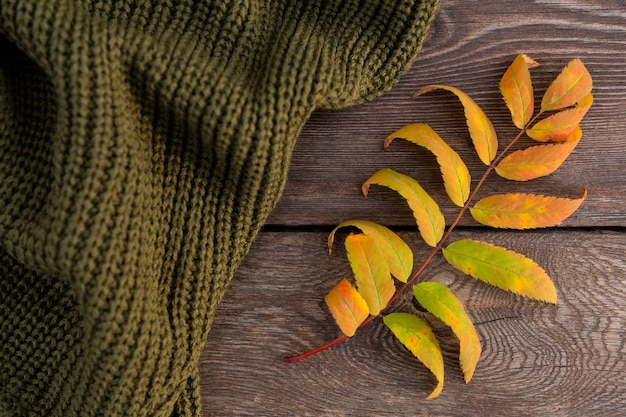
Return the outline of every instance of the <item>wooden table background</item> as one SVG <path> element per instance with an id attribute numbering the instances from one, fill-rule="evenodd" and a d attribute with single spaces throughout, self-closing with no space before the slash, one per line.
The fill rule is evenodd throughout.
<path id="1" fill-rule="evenodd" d="M 414 65 L 392 91 L 371 103 L 336 112 L 315 112 L 304 128 L 295 149 L 284 196 L 238 271 L 221 304 L 200 360 L 203 416 L 535 416 L 626 416 L 626 230 L 626 2 L 617 0 L 473 1 L 444 0 L 422 51 Z M 301 353 L 333 339 L 340 334 L 323 302 L 323 297 L 340 278 L 351 275 L 340 238 L 332 257 L 327 255 L 326 240 L 329 230 L 344 219 L 363 218 L 391 226 L 408 240 L 418 264 L 428 250 L 418 239 L 412 216 L 399 196 L 378 186 L 367 199 L 360 194 L 360 184 L 378 169 L 387 166 L 415 177 L 440 203 L 446 200 L 435 159 L 424 150 L 403 141 L 394 142 L 390 151 L 382 153 L 382 140 L 405 123 L 427 122 L 466 159 L 475 179 L 484 169 L 469 145 L 461 107 L 451 94 L 434 92 L 415 100 L 409 95 L 426 84 L 439 83 L 457 86 L 472 96 L 494 122 L 501 144 L 516 134 L 498 91 L 499 79 L 516 54 L 522 50 L 543 64 L 532 72 L 537 99 L 570 58 L 580 57 L 593 76 L 595 102 L 582 124 L 584 138 L 565 164 L 554 175 L 527 183 L 512 183 L 492 177 L 483 194 L 502 189 L 576 197 L 586 188 L 590 194 L 577 213 L 557 228 L 520 232 L 496 231 L 478 227 L 467 215 L 453 238 L 472 236 L 522 252 L 542 265 L 554 280 L 560 300 L 557 306 L 532 301 L 498 290 L 455 271 L 442 260 L 434 261 L 422 277 L 447 284 L 465 304 L 476 325 L 484 350 L 472 382 L 465 386 L 458 365 L 458 342 L 445 326 L 431 320 L 444 350 L 446 383 L 439 399 L 424 400 L 436 383 L 427 370 L 377 321 L 338 346 L 294 365 L 283 364 L 282 356 Z M 450 204 L 441 204 L 448 222 L 457 210 Z M 412 309 L 408 297 L 401 308 Z"/>

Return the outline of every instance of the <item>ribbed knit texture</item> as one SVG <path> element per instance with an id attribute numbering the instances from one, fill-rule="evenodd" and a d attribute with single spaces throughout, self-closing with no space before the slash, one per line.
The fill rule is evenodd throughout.
<path id="1" fill-rule="evenodd" d="M 360 103 L 388 89 L 416 56 L 439 1 L 364 1 L 63 0 L 0 0 L 0 416 L 200 416 L 198 359 L 209 330 L 213 312 L 235 270 L 279 196 L 284 184 L 290 155 L 300 129 L 315 108 L 336 108 Z"/>

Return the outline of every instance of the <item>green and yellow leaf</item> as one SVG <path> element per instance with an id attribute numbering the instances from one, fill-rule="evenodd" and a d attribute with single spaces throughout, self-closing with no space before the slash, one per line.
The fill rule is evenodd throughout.
<path id="1" fill-rule="evenodd" d="M 465 239 L 452 243 L 442 250 L 446 260 L 455 268 L 467 274 L 504 290 L 510 291 L 519 295 L 537 300 L 556 304 L 557 300 L 556 289 L 550 278 L 544 270 L 532 260 L 518 253 L 491 244 L 470 239 Z"/>
<path id="2" fill-rule="evenodd" d="M 576 211 L 585 199 L 587 194 L 585 190 L 583 197 L 576 199 L 571 199 L 531 194 L 499 194 L 486 197 L 477 202 L 470 210 L 472 217 L 481 224 L 496 228 L 527 229 L 555 226 L 563 221 Z"/>
<path id="3" fill-rule="evenodd" d="M 436 398 L 442 391 L 444 380 L 444 368 L 443 359 L 440 347 L 432 331 L 426 322 L 419 318 L 409 313 L 391 313 L 383 318 L 384 323 L 392 332 L 395 336 L 416 358 L 426 366 L 437 379 L 438 383 L 436 387 L 426 399 Z"/>
<path id="4" fill-rule="evenodd" d="M 436 156 L 441 171 L 445 189 L 452 202 L 462 208 L 469 195 L 471 179 L 469 171 L 465 164 L 460 157 L 428 124 L 416 123 L 404 127 L 388 136 L 384 142 L 384 148 L 387 148 L 395 138 L 400 138 L 426 148 Z"/>
<path id="5" fill-rule="evenodd" d="M 348 280 L 344 278 L 325 296 L 325 301 L 333 317 L 344 334 L 350 337 L 354 335 L 356 331 L 369 315 L 369 310 L 366 301 Z"/>
<path id="6" fill-rule="evenodd" d="M 545 176 L 550 174 L 557 170 L 572 152 L 580 140 L 579 139 L 555 144 L 537 145 L 526 149 L 514 151 L 503 159 L 494 170 L 502 177 L 510 180 L 521 181 L 526 181 Z M 582 136 L 582 132 L 579 127 L 574 133 L 578 137 Z"/>
<path id="7" fill-rule="evenodd" d="M 526 60 L 524 54 L 518 54 L 501 79 L 499 87 L 506 104 L 510 111 L 514 125 L 522 130 L 530 120 L 534 111 L 534 101 L 533 88 L 528 65 Z"/>
<path id="8" fill-rule="evenodd" d="M 368 221 L 355 219 L 342 222 L 330 233 L 328 238 L 329 254 L 331 250 L 336 232 L 339 228 L 352 226 L 357 228 L 376 242 L 382 253 L 384 260 L 387 264 L 392 275 L 401 282 L 406 282 L 412 271 L 413 265 L 413 253 L 407 244 L 395 233 L 386 227 L 379 224 Z"/>
<path id="9" fill-rule="evenodd" d="M 418 96 L 437 89 L 443 89 L 456 95 L 462 103 L 470 136 L 480 160 L 486 165 L 490 165 L 491 161 L 495 158 L 498 146 L 497 136 L 494 128 L 490 120 L 479 106 L 466 94 L 462 91 L 454 87 L 443 85 L 429 85 L 419 90 L 414 96 Z"/>
<path id="10" fill-rule="evenodd" d="M 466 312 L 462 304 L 454 294 L 444 285 L 438 282 L 421 282 L 413 287 L 414 296 L 423 307 L 450 327 L 460 341 L 460 356 L 459 354 L 460 365 L 464 375 L 465 382 L 468 383 L 472 377 L 481 354 L 481 345 L 477 333 L 473 324 Z"/>
<path id="11" fill-rule="evenodd" d="M 383 168 L 375 173 L 363 184 L 362 189 L 364 195 L 367 196 L 370 185 L 375 184 L 387 187 L 397 192 L 406 199 L 408 204 L 412 211 L 421 235 L 425 242 L 430 246 L 435 247 L 442 237 L 445 229 L 445 220 L 438 205 L 426 191 L 421 187 L 417 181 L 410 177 L 388 168 Z"/>
<path id="12" fill-rule="evenodd" d="M 395 292 L 395 286 L 390 274 L 389 269 L 377 244 L 371 237 L 363 234 L 350 234 L 345 241 L 345 245 L 349 262 L 353 271 L 358 291 L 366 301 L 369 311 L 373 315 L 378 315 L 380 311 L 386 307 Z"/>
<path id="13" fill-rule="evenodd" d="M 593 102 L 593 98 L 592 94 L 588 94 L 578 102 L 576 107 L 553 114 L 546 118 L 538 122 L 526 132 L 528 136 L 537 141 L 543 142 L 550 141 L 564 141 L 569 140 L 570 135 L 578 128 L 582 119 L 586 114 Z"/>
<path id="14" fill-rule="evenodd" d="M 541 111 L 546 111 L 557 110 L 574 105 L 590 93 L 592 89 L 592 78 L 584 65 L 580 59 L 573 59 L 567 65 L 547 89 L 542 99 L 541 107 Z"/>

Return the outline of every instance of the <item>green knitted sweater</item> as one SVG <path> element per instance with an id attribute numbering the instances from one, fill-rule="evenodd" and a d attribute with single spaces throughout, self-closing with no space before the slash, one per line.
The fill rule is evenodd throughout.
<path id="1" fill-rule="evenodd" d="M 338 108 L 363 102 L 387 90 L 417 55 L 439 0 L 248 1 L 177 0 L 0 0 L 0 416 L 200 416 L 198 359 L 209 330 L 213 312 L 235 270 L 282 191 L 293 145 L 303 124 L 315 108 Z"/>

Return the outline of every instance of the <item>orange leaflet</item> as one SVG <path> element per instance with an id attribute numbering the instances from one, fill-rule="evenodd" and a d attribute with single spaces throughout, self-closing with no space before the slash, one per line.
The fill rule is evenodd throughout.
<path id="1" fill-rule="evenodd" d="M 438 205 L 424 190 L 417 181 L 410 177 L 388 168 L 383 168 L 375 173 L 363 184 L 362 189 L 363 194 L 367 197 L 369 188 L 371 184 L 376 184 L 387 187 L 396 191 L 407 200 L 407 202 L 412 211 L 421 235 L 425 242 L 430 246 L 435 247 L 443 235 L 445 227 L 445 220 Z"/>
<path id="2" fill-rule="evenodd" d="M 413 287 L 414 296 L 422 306 L 450 327 L 460 341 L 460 354 L 459 356 L 461 368 L 464 374 L 464 378 L 466 383 L 470 381 L 474 373 L 476 366 L 481 354 L 481 345 L 477 333 L 473 324 L 466 312 L 462 304 L 454 294 L 445 286 L 438 282 L 422 282 Z"/>
<path id="3" fill-rule="evenodd" d="M 424 147 L 433 153 L 436 157 L 441 171 L 445 189 L 452 202 L 462 208 L 469 195 L 471 178 L 468 169 L 458 154 L 448 145 L 444 142 L 441 138 L 428 124 L 416 123 L 404 127 L 388 136 L 384 142 L 384 148 L 387 148 L 395 138 L 400 138 Z"/>
<path id="4" fill-rule="evenodd" d="M 519 295 L 537 300 L 556 304 L 557 300 L 556 290 L 550 278 L 542 268 L 533 261 L 518 253 L 487 243 L 470 239 L 465 239 L 452 243 L 443 249 L 444 258 L 455 268 L 467 274 L 504 290 L 510 291 Z"/>
<path id="5" fill-rule="evenodd" d="M 436 89 L 443 89 L 453 93 L 459 98 L 463 106 L 469 133 L 480 160 L 488 166 L 495 157 L 498 147 L 497 136 L 494 128 L 491 122 L 479 106 L 467 95 L 462 91 L 454 87 L 443 85 L 429 85 L 419 90 L 414 96 L 418 96 Z"/>
<path id="6" fill-rule="evenodd" d="M 359 292 L 365 300 L 372 315 L 378 315 L 381 310 L 385 308 L 395 292 L 395 287 L 387 265 L 383 258 L 382 254 L 376 243 L 370 237 L 363 234 L 350 234 L 345 241 L 345 245 L 348 259 L 353 271 Z"/>
<path id="7" fill-rule="evenodd" d="M 534 111 L 534 102 L 533 89 L 528 65 L 523 54 L 518 54 L 501 79 L 499 87 L 506 104 L 510 111 L 514 125 L 522 130 L 530 120 Z"/>
<path id="8" fill-rule="evenodd" d="M 428 324 L 421 319 L 409 313 L 392 313 L 382 318 L 385 324 L 402 344 L 420 361 L 434 374 L 438 381 L 438 385 L 436 387 L 426 399 L 436 398 L 442 391 L 444 380 L 444 368 L 443 359 L 440 347 Z"/>
<path id="9" fill-rule="evenodd" d="M 330 311 L 343 333 L 350 337 L 354 335 L 357 329 L 365 320 L 369 314 L 369 310 L 366 302 L 359 292 L 356 290 L 348 280 L 344 278 L 325 296 L 325 301 Z"/>
<path id="10" fill-rule="evenodd" d="M 373 239 L 378 245 L 381 251 L 385 261 L 388 265 L 391 273 L 397 279 L 402 282 L 406 282 L 412 271 L 413 265 L 413 253 L 407 244 L 396 234 L 384 226 L 369 221 L 361 220 L 348 220 L 339 224 L 329 235 L 328 239 L 329 253 L 330 253 L 334 239 L 334 235 L 339 228 L 351 226 L 359 228 L 363 233 Z"/>
<path id="11" fill-rule="evenodd" d="M 569 136 L 579 127 L 579 123 L 586 114 L 593 102 L 593 96 L 589 94 L 578 102 L 576 107 L 556 113 L 540 121 L 527 131 L 528 136 L 537 141 L 543 142 L 550 141 L 563 141 L 568 140 Z"/>
<path id="12" fill-rule="evenodd" d="M 590 93 L 592 89 L 592 78 L 583 63 L 578 59 L 572 59 L 547 89 L 542 99 L 541 107 L 541 111 L 558 110 L 575 104 Z"/>
<path id="13" fill-rule="evenodd" d="M 498 228 L 525 229 L 555 226 L 563 221 L 578 209 L 586 197 L 586 191 L 581 199 L 570 199 L 531 194 L 501 194 L 489 196 L 478 201 L 470 210 L 472 217 L 481 224 Z"/>
<path id="14" fill-rule="evenodd" d="M 529 148 L 513 152 L 502 160 L 495 169 L 500 176 L 509 180 L 522 181 L 530 180 L 548 175 L 557 170 L 577 145 L 582 134 L 580 127 L 573 133 L 577 139 L 556 144 L 550 144 L 533 146 Z"/>

